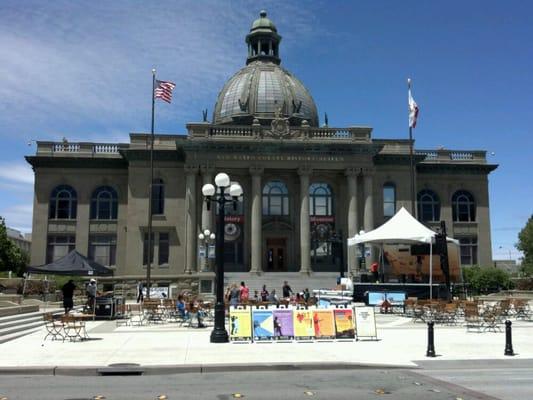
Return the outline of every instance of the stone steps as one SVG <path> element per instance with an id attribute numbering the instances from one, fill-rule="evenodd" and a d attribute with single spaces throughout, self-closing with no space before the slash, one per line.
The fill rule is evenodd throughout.
<path id="1" fill-rule="evenodd" d="M 263 285 L 265 285 L 270 293 L 274 288 L 279 297 L 282 295 L 282 286 L 286 280 L 295 293 L 302 292 L 306 287 L 312 292 L 313 289 L 319 289 L 326 288 L 330 289 L 335 287 L 337 281 L 338 273 L 333 272 L 331 273 L 327 272 L 315 273 L 308 275 L 297 272 L 264 273 L 260 275 L 255 275 L 248 273 L 229 273 L 225 273 L 225 287 L 235 283 L 239 286 L 241 281 L 244 281 L 250 290 L 250 297 L 253 297 L 255 289 L 260 293 Z"/>
<path id="2" fill-rule="evenodd" d="M 10 315 L 11 316 L 0 317 L 0 344 L 4 343 L 37 331 L 44 325 L 43 315 L 45 311 L 39 311 L 35 312 L 30 312 L 22 314 Z M 46 312 L 52 312 L 56 314 L 61 314 L 62 312 L 57 309 L 51 309 Z"/>

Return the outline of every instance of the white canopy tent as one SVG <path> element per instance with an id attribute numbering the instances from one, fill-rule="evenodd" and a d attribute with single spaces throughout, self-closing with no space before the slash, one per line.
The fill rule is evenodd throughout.
<path id="1" fill-rule="evenodd" d="M 406 244 L 435 243 L 435 236 L 438 234 L 415 219 L 403 206 L 396 214 L 385 223 L 379 227 L 369 232 L 358 234 L 351 238 L 348 238 L 348 246 L 352 246 L 364 243 L 375 245 L 381 247 L 386 244 Z M 429 246 L 430 250 L 430 298 L 432 298 L 433 259 L 432 248 L 434 246 Z M 447 241 L 459 244 L 459 241 L 447 237 Z"/>

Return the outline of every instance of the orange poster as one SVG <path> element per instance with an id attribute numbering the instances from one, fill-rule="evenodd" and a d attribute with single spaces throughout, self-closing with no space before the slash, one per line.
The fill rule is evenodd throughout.
<path id="1" fill-rule="evenodd" d="M 335 328 L 333 310 L 313 310 L 313 319 L 316 339 L 335 339 Z"/>

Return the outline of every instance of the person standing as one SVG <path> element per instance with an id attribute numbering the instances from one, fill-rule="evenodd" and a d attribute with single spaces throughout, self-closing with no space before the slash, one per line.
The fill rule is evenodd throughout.
<path id="1" fill-rule="evenodd" d="M 244 304 L 248 302 L 249 296 L 249 289 L 246 285 L 244 281 L 241 282 L 240 291 L 240 302 Z"/>
<path id="2" fill-rule="evenodd" d="M 62 290 L 63 296 L 63 305 L 65 310 L 65 314 L 66 314 L 70 313 L 68 312 L 73 309 L 73 295 L 75 288 L 76 290 L 76 286 L 73 281 L 74 280 L 69 280 L 68 282 L 64 284 L 61 290 Z"/>
<path id="3" fill-rule="evenodd" d="M 371 264 L 370 272 L 371 271 L 373 278 L 373 280 L 375 283 L 379 283 L 379 264 L 376 262 L 375 262 Z"/>
<path id="4" fill-rule="evenodd" d="M 262 286 L 261 295 L 261 301 L 266 302 L 267 302 L 269 297 L 269 293 L 265 285 Z"/>
<path id="5" fill-rule="evenodd" d="M 293 294 L 292 288 L 289 285 L 287 281 L 284 281 L 284 286 L 283 284 L 282 290 L 283 298 L 290 298 L 291 294 Z"/>
<path id="6" fill-rule="evenodd" d="M 144 286 L 144 285 L 142 281 L 139 281 L 137 287 L 137 303 L 143 302 L 144 298 L 144 292 L 143 294 Z"/>
<path id="7" fill-rule="evenodd" d="M 89 311 L 93 312 L 95 307 L 95 300 L 97 292 L 96 284 L 96 280 L 94 279 L 90 279 L 90 281 L 86 288 L 87 300 L 87 304 L 89 308 Z"/>
<path id="8" fill-rule="evenodd" d="M 233 284 L 230 291 L 229 295 L 230 305 L 233 306 L 237 306 L 239 302 L 240 296 L 240 292 L 236 284 Z"/>

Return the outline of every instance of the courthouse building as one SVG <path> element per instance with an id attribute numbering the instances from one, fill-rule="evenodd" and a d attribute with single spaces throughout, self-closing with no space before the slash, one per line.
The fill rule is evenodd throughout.
<path id="1" fill-rule="evenodd" d="M 215 231 L 215 209 L 207 210 L 201 191 L 202 184 L 212 183 L 216 174 L 223 171 L 243 187 L 244 195 L 236 210 L 229 206 L 226 214 L 224 258 L 226 269 L 240 277 L 263 277 L 282 272 L 296 280 L 338 271 L 340 259 L 345 259 L 349 274 L 356 275 L 361 272 L 355 248 L 346 246 L 346 238 L 362 230 L 368 231 L 382 224 L 403 206 L 412 213 L 410 192 L 409 139 L 374 139 L 371 126 L 354 126 L 337 128 L 319 124 L 319 115 L 313 98 L 302 82 L 281 66 L 280 37 L 273 22 L 262 11 L 246 38 L 247 64 L 227 81 L 216 100 L 212 120 L 186 124 L 187 134 L 154 135 L 154 177 L 152 193 L 153 243 L 152 276 L 155 282 L 194 285 L 213 278 L 212 265 L 200 255 L 198 234 L 207 229 Z M 146 276 L 149 185 L 150 133 L 131 133 L 129 143 L 106 144 L 83 142 L 38 142 L 36 154 L 26 158 L 35 171 L 35 187 L 31 265 L 39 265 L 55 260 L 73 249 L 115 269 L 115 277 L 136 280 Z M 492 265 L 489 208 L 488 175 L 497 167 L 487 163 L 485 151 L 415 149 L 417 217 L 433 229 L 446 220 L 448 235 L 460 240 L 462 264 Z"/>

